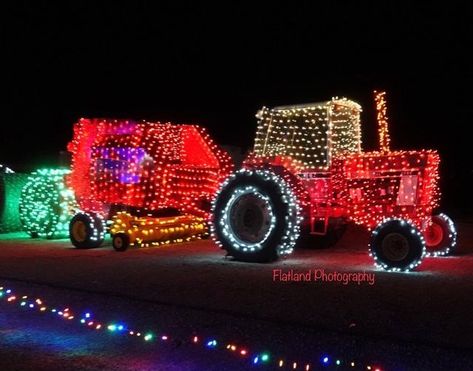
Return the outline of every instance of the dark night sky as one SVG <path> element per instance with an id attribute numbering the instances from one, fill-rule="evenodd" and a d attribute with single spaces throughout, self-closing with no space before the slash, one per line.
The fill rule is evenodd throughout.
<path id="1" fill-rule="evenodd" d="M 1 86 L 3 93 L 0 162 L 18 169 L 29 169 L 45 164 L 53 164 L 72 136 L 72 123 L 80 116 L 143 118 L 198 123 L 209 128 L 218 143 L 251 146 L 256 122 L 253 114 L 263 105 L 268 106 L 326 100 L 336 95 L 349 97 L 363 105 L 363 138 L 367 149 L 376 148 L 376 134 L 372 89 L 387 89 L 393 147 L 401 149 L 416 148 L 438 148 L 442 157 L 443 191 L 447 207 L 472 214 L 471 190 L 473 186 L 473 157 L 471 148 L 473 61 L 470 55 L 473 42 L 473 2 L 435 4 L 431 2 L 367 1 L 360 9 L 358 1 L 346 2 L 328 1 L 324 4 L 293 2 L 267 7 L 250 2 L 227 2 L 223 5 L 204 6 L 200 1 L 190 4 L 134 1 L 125 6 L 110 2 L 26 2 L 18 1 L 2 10 L 1 56 L 4 63 Z"/>

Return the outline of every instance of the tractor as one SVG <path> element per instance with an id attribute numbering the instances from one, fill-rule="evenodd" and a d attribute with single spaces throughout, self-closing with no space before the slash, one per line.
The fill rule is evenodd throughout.
<path id="1" fill-rule="evenodd" d="M 99 119 L 81 119 L 74 126 L 74 136 L 67 149 L 72 153 L 72 168 L 66 182 L 74 191 L 80 211 L 73 216 L 69 225 L 69 234 L 72 244 L 78 248 L 98 247 L 104 239 L 105 233 L 109 231 L 112 236 L 112 245 L 116 251 L 125 251 L 129 246 L 159 244 L 185 241 L 205 236 L 208 232 L 207 222 L 211 207 L 211 200 L 221 183 L 232 172 L 232 164 L 229 156 L 215 145 L 206 130 L 196 125 L 177 125 L 169 123 L 123 120 Z"/>
<path id="2" fill-rule="evenodd" d="M 425 256 L 439 256 L 454 253 L 456 245 L 456 232 L 452 220 L 444 214 L 434 214 L 439 200 L 438 180 L 439 154 L 432 150 L 406 151 L 391 151 L 384 92 L 375 92 L 380 150 L 363 153 L 361 146 L 360 104 L 345 98 L 335 98 L 319 103 L 262 108 L 256 115 L 258 122 L 253 150 L 245 160 L 240 170 L 233 173 L 222 184 L 213 201 L 212 210 L 211 233 L 217 244 L 236 260 L 251 262 L 269 262 L 291 253 L 301 238 L 309 238 L 317 247 L 340 237 L 347 223 L 357 223 L 372 232 L 369 250 L 377 266 L 389 271 L 408 271 L 414 269 Z"/>

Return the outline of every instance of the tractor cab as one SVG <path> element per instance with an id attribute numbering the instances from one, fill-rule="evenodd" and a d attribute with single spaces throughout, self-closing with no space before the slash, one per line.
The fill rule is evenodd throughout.
<path id="1" fill-rule="evenodd" d="M 275 107 L 271 109 L 264 107 L 257 113 L 258 123 L 253 154 L 257 157 L 288 157 L 299 164 L 299 167 L 305 170 L 312 169 L 326 169 L 330 166 L 332 158 L 342 154 L 357 153 L 361 152 L 361 135 L 360 120 L 361 106 L 351 100 L 335 98 L 325 102 Z"/>

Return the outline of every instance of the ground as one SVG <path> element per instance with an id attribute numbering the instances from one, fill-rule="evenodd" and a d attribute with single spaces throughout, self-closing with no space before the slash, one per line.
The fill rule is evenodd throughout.
<path id="1" fill-rule="evenodd" d="M 290 256 L 273 264 L 251 264 L 232 261 L 209 240 L 151 248 L 133 249 L 123 253 L 114 252 L 109 241 L 102 248 L 86 250 L 73 249 L 67 240 L 33 240 L 21 234 L 0 235 L 0 285 L 31 297 L 40 297 L 55 306 L 69 306 L 77 311 L 92 311 L 104 321 L 124 321 L 127 325 L 169 335 L 172 340 L 147 342 L 130 337 L 88 329 L 78 323 L 67 322 L 52 315 L 29 310 L 1 299 L 0 304 L 0 368 L 5 370 L 22 369 L 75 369 L 224 370 L 271 369 L 283 358 L 285 367 L 297 361 L 297 369 L 303 370 L 306 364 L 320 368 L 322 358 L 328 357 L 327 368 L 354 369 L 379 368 L 383 370 L 454 369 L 473 369 L 473 322 L 470 315 L 473 302 L 473 223 L 458 223 L 459 247 L 458 256 L 426 259 L 413 273 L 389 273 L 376 269 L 367 253 L 368 233 L 352 226 L 335 247 L 327 249 L 300 249 Z M 283 272 L 303 273 L 319 269 L 328 274 L 335 272 L 353 273 L 362 272 L 374 274 L 374 282 L 336 282 L 332 281 L 288 282 L 273 279 L 277 269 Z M 249 356 L 238 356 L 224 348 L 229 343 L 246 346 Z M 212 350 L 201 344 L 194 344 L 189 340 L 196 334 L 200 341 L 218 338 L 218 347 Z M 265 366 L 252 365 L 253 357 L 269 351 L 271 363 Z"/>

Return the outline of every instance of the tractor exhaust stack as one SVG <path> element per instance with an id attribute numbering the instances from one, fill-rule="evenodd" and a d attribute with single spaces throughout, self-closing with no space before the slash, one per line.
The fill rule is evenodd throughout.
<path id="1" fill-rule="evenodd" d="M 383 153 L 390 153 L 390 138 L 389 133 L 387 112 L 386 97 L 385 99 L 386 93 L 385 91 L 377 92 L 379 91 L 374 91 L 376 107 L 377 115 L 379 142 L 380 151 Z"/>

